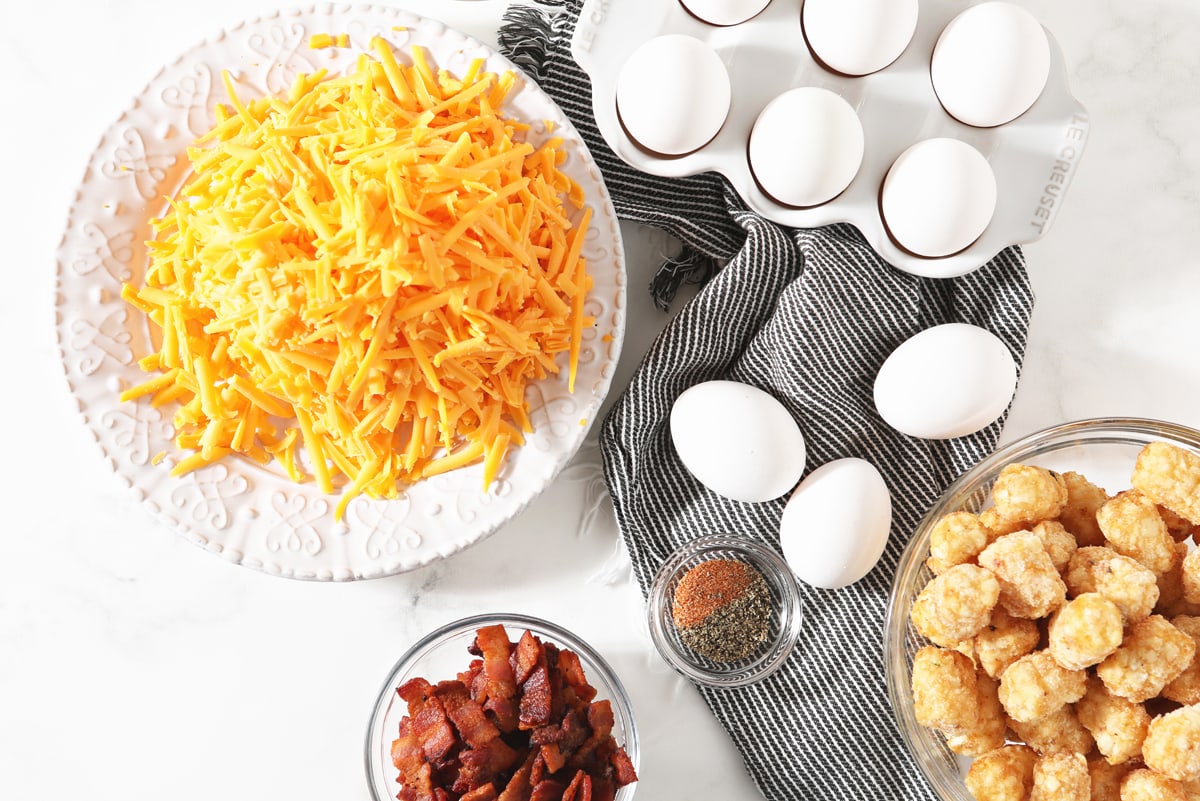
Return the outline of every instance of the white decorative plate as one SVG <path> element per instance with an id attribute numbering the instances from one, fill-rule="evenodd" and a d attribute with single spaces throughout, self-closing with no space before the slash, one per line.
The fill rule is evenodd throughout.
<path id="1" fill-rule="evenodd" d="M 510 456 L 499 478 L 484 493 L 481 466 L 460 469 L 410 487 L 395 501 L 354 498 L 341 522 L 334 521 L 336 499 L 310 485 L 295 485 L 278 470 L 239 459 L 227 460 L 176 478 L 169 471 L 183 455 L 172 442 L 171 408 L 156 411 L 147 402 L 121 403 L 119 392 L 146 379 L 136 360 L 152 350 L 148 320 L 119 297 L 123 282 L 141 280 L 147 261 L 148 220 L 160 214 L 187 174 L 186 146 L 213 124 L 215 104 L 226 101 L 220 73 L 228 69 L 243 97 L 284 92 L 297 74 L 324 68 L 335 74 L 352 65 L 374 36 L 384 37 L 402 51 L 413 44 L 425 47 L 435 65 L 461 75 L 472 59 L 483 57 L 490 71 L 516 70 L 510 61 L 479 42 L 436 22 L 395 9 L 357 5 L 290 11 L 239 25 L 197 46 L 163 69 L 101 138 L 75 197 L 58 253 L 57 330 L 67 380 L 86 424 L 98 441 L 111 471 L 159 518 L 194 543 L 232 561 L 276 575 L 317 580 L 348 580 L 396 574 L 448 556 L 487 536 L 521 510 L 551 482 L 584 440 L 610 384 L 624 335 L 625 281 L 623 249 L 617 220 L 600 173 L 581 139 L 554 102 L 527 77 L 509 99 L 503 112 L 533 125 L 527 136 L 536 145 L 552 134 L 564 138 L 568 157 L 562 168 L 583 188 L 594 215 L 583 249 L 595 284 L 584 309 L 597 323 L 585 333 L 574 394 L 567 392 L 565 370 L 528 389 L 534 432 Z M 310 49 L 313 33 L 349 34 L 350 48 Z M 152 461 L 161 451 L 169 454 L 159 464 Z"/>

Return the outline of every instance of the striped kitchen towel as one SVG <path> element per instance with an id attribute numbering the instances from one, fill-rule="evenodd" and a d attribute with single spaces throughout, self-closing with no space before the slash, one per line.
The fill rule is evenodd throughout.
<path id="1" fill-rule="evenodd" d="M 706 273 L 706 264 L 720 263 L 700 292 L 665 326 L 601 427 L 604 471 L 621 532 L 644 595 L 659 565 L 681 543 L 713 532 L 738 533 L 778 549 L 778 527 L 786 498 L 759 504 L 733 502 L 705 490 L 682 466 L 671 443 L 667 420 L 674 399 L 695 383 L 721 378 L 757 385 L 779 399 L 797 420 L 806 438 L 809 470 L 836 458 L 857 456 L 879 468 L 893 496 L 893 536 L 878 566 L 860 582 L 835 592 L 802 585 L 805 620 L 799 645 L 781 670 L 755 685 L 734 689 L 698 689 L 732 739 L 762 794 L 771 801 L 850 799 L 858 801 L 935 798 L 901 741 L 887 698 L 882 655 L 882 626 L 892 578 L 906 539 L 945 486 L 996 445 L 1002 420 L 973 435 L 944 441 L 918 440 L 900 434 L 881 421 L 873 405 L 873 379 L 888 353 L 918 331 L 949 321 L 983 326 L 1003 340 L 1021 363 L 1033 301 L 1022 253 L 1012 247 L 966 277 L 944 280 L 919 278 L 890 267 L 877 256 L 854 228 L 786 229 L 749 211 L 723 178 L 713 174 L 674 179 L 646 175 L 625 164 L 606 146 L 592 118 L 589 81 L 570 56 L 570 40 L 582 0 L 509 8 L 500 35 L 501 47 L 557 101 L 579 130 L 601 168 L 619 217 L 663 228 L 683 242 L 688 257 L 666 263 L 652 287 L 663 304 L 681 279 Z"/>

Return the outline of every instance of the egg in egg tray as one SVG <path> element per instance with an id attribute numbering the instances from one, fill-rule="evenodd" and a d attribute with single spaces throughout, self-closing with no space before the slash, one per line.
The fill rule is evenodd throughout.
<path id="1" fill-rule="evenodd" d="M 978 268 L 1006 246 L 1036 241 L 1050 228 L 1078 166 L 1090 130 L 1086 110 L 1070 93 L 1062 54 L 1053 38 L 1026 9 L 1001 0 L 965 4 L 960 0 L 585 0 L 572 44 L 573 56 L 593 81 L 593 112 L 606 142 L 626 162 L 650 174 L 676 177 L 714 170 L 725 175 L 753 210 L 784 225 L 809 228 L 837 222 L 852 222 L 887 262 L 922 277 L 953 277 Z"/>

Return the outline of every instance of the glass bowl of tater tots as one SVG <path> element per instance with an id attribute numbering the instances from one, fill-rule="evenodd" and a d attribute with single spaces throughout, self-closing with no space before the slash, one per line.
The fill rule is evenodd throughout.
<path id="1" fill-rule="evenodd" d="M 1142 419 L 1094 419 L 1061 424 L 1002 446 L 954 482 L 921 522 L 900 559 L 887 611 L 884 650 L 888 691 L 900 732 L 929 783 L 944 801 L 1141 801 L 1200 798 L 1200 482 L 1200 431 L 1171 423 Z"/>

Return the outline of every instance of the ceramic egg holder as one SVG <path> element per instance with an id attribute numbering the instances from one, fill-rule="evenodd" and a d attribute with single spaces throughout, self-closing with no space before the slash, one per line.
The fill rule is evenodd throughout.
<path id="1" fill-rule="evenodd" d="M 1007 246 L 1035 241 L 1051 227 L 1076 170 L 1088 137 L 1089 121 L 1084 107 L 1070 94 L 1061 50 L 1050 34 L 1050 76 L 1038 100 L 1023 114 L 1005 125 L 989 128 L 972 127 L 949 116 L 937 98 L 930 75 L 931 55 L 942 31 L 953 18 L 971 6 L 958 0 L 922 0 L 914 36 L 902 54 L 884 69 L 858 78 L 834 73 L 816 62 L 803 35 L 800 0 L 772 0 L 761 13 L 735 26 L 713 26 L 693 16 L 676 0 L 585 0 L 572 43 L 572 55 L 592 80 L 594 113 L 600 131 L 613 151 L 628 164 L 653 175 L 676 177 L 714 171 L 724 175 L 752 209 L 769 219 L 791 227 L 810 228 L 840 222 L 855 224 L 875 250 L 890 264 L 916 275 L 939 278 L 963 275 L 982 265 Z M 617 114 L 616 84 L 622 65 L 645 41 L 667 34 L 684 34 L 705 42 L 722 58 L 730 76 L 732 100 L 724 125 L 710 143 L 686 155 L 672 157 L 649 153 L 629 139 Z M 822 205 L 806 208 L 786 207 L 766 195 L 758 186 L 748 164 L 747 145 L 756 117 L 770 101 L 789 89 L 806 86 L 824 87 L 843 97 L 858 113 L 865 136 L 863 163 L 843 193 Z M 900 247 L 890 236 L 880 213 L 880 188 L 894 160 L 912 144 L 935 137 L 952 138 L 973 146 L 987 159 L 996 177 L 997 201 L 991 221 L 977 240 L 956 254 L 935 258 L 918 256 Z"/>

